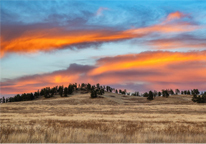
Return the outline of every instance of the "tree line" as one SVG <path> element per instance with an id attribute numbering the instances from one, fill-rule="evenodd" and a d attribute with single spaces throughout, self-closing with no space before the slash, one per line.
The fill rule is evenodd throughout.
<path id="1" fill-rule="evenodd" d="M 89 91 L 91 99 L 92 98 L 96 98 L 99 96 L 97 95 L 102 95 L 106 92 L 111 92 L 119 94 L 135 96 L 141 96 L 145 97 L 149 100 L 154 100 L 155 97 L 160 96 L 167 98 L 172 95 L 177 94 L 175 95 L 182 94 L 189 95 L 193 95 L 192 101 L 194 102 L 201 103 L 205 103 L 206 101 L 206 92 L 202 92 L 201 95 L 198 89 L 188 90 L 180 91 L 179 89 L 175 89 L 175 91 L 174 91 L 171 89 L 164 89 L 161 91 L 151 91 L 141 94 L 137 91 L 133 93 L 127 92 L 127 90 L 125 88 L 124 90 L 118 89 L 113 88 L 109 86 L 101 86 L 99 83 L 95 85 L 91 85 L 90 83 L 86 84 L 84 83 L 77 85 L 77 83 L 74 84 L 70 84 L 66 87 L 62 86 L 56 86 L 51 88 L 49 87 L 42 88 L 39 92 L 39 90 L 33 93 L 28 93 L 18 94 L 13 97 L 7 98 L 0 98 L 0 103 L 13 102 L 24 101 L 28 101 L 36 99 L 40 97 L 40 96 L 44 96 L 46 98 L 50 98 L 54 96 L 55 95 L 59 95 L 62 97 L 67 97 L 72 94 L 73 94 L 74 91 L 79 91 L 77 90 L 85 91 L 87 94 Z"/>

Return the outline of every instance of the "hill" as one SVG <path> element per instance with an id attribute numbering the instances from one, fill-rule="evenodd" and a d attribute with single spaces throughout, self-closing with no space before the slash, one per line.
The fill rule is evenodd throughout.
<path id="1" fill-rule="evenodd" d="M 131 96 L 106 92 L 100 97 L 94 99 L 90 98 L 90 93 L 82 94 L 79 92 L 75 92 L 67 97 L 61 97 L 57 94 L 50 98 L 45 98 L 42 96 L 32 101 L 26 101 L 0 104 L 0 116 L 1 126 L 0 136 L 1 142 L 21 142 L 33 142 L 37 143 L 44 142 L 68 142 L 111 142 L 120 142 L 124 143 L 135 142 L 147 143 L 152 142 L 180 142 L 184 143 L 189 142 L 195 143 L 200 142 L 205 142 L 206 140 L 205 134 L 206 134 L 206 104 L 198 104 L 191 101 L 192 97 L 191 95 L 172 95 L 167 98 L 163 97 L 155 97 L 155 99 L 151 101 L 147 100 L 145 97 Z"/>

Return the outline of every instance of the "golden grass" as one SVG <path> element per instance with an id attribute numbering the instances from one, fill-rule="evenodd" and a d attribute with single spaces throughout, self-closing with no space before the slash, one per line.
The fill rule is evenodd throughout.
<path id="1" fill-rule="evenodd" d="M 104 94 L 104 98 L 90 99 L 89 94 L 80 94 L 78 93 L 66 98 L 61 98 L 57 96 L 55 98 L 47 99 L 41 98 L 38 100 L 33 101 L 9 103 L 0 105 L 0 121 L 1 125 L 0 138 L 1 143 L 54 143 L 72 143 L 76 142 L 87 143 L 150 143 L 168 143 L 166 142 L 174 143 L 178 142 L 183 143 L 206 143 L 206 104 L 198 104 L 191 102 L 191 96 L 173 96 L 166 98 L 158 97 L 153 101 L 149 101 L 144 98 L 130 96 L 124 97 L 121 95 L 108 93 Z"/>

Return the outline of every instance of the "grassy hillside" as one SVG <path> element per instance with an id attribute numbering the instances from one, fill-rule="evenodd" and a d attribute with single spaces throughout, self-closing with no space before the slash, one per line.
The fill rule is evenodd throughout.
<path id="1" fill-rule="evenodd" d="M 29 142 L 33 142 L 37 143 L 44 142 L 94 142 L 119 142 L 126 143 L 133 142 L 137 143 L 162 142 L 180 142 L 184 143 L 189 142 L 195 143 L 200 142 L 206 142 L 206 105 L 194 103 L 191 100 L 192 96 L 186 95 L 173 95 L 168 98 L 160 97 L 156 97 L 152 102 L 143 97 L 121 95 L 107 92 L 99 98 L 91 99 L 89 93 L 85 94 L 81 94 L 80 92 L 75 92 L 75 93 L 66 97 L 61 97 L 58 95 L 48 99 L 41 97 L 33 101 L 29 101 L 6 103 L 0 105 L 0 119 L 1 125 L 0 138 L 0 142 Z"/>

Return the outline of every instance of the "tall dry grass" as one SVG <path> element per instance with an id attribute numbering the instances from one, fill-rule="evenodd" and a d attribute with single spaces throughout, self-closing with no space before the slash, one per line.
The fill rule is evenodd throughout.
<path id="1" fill-rule="evenodd" d="M 3 143 L 82 143 L 161 143 L 206 143 L 206 105 L 202 104 L 200 105 L 191 102 L 190 98 L 177 96 L 171 97 L 167 99 L 160 97 L 151 102 L 146 100 L 146 98 L 130 97 L 124 97 L 120 95 L 108 93 L 105 98 L 97 99 L 90 99 L 88 95 L 76 95 L 67 98 L 43 99 L 35 101 L 9 103 L 0 105 L 0 142 Z"/>
<path id="2" fill-rule="evenodd" d="M 200 124 L 182 124 L 168 123 L 161 128 L 153 127 L 144 122 L 138 123 L 126 121 L 109 121 L 111 122 L 105 121 L 106 122 L 86 121 L 79 122 L 71 121 L 62 121 L 49 120 L 40 122 L 38 122 L 32 125 L 33 121 L 30 125 L 24 125 L 23 123 L 19 125 L 1 125 L 0 138 L 0 143 L 64 143 L 164 143 L 174 143 L 178 142 L 183 143 L 206 143 L 206 132 L 204 123 Z"/>

